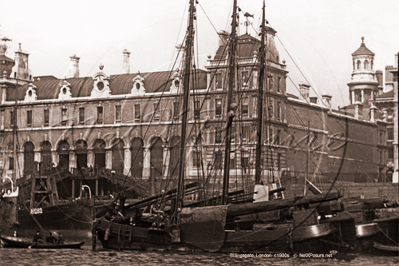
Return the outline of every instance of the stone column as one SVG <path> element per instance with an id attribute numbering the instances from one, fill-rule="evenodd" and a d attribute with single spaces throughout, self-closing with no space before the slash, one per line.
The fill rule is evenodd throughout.
<path id="1" fill-rule="evenodd" d="M 105 153 L 105 162 L 106 160 L 105 165 L 106 163 L 105 168 L 108 169 L 112 169 L 112 150 L 106 150 Z"/>
<path id="2" fill-rule="evenodd" d="M 164 168 L 163 171 L 164 169 L 163 175 L 165 179 L 168 177 L 169 173 L 170 156 L 170 148 L 168 147 L 164 147 L 163 152 L 164 163 L 163 161 Z"/>
<path id="3" fill-rule="evenodd" d="M 362 89 L 361 92 L 361 101 L 359 102 L 364 103 L 364 89 Z"/>
<path id="4" fill-rule="evenodd" d="M 0 88 L 2 88 L 2 96 L 1 103 L 4 104 L 7 98 L 7 93 L 6 95 L 7 89 L 8 88 L 4 85 Z"/>
<path id="5" fill-rule="evenodd" d="M 73 173 L 74 170 L 71 170 L 77 167 L 76 159 L 76 155 L 74 150 L 70 150 L 69 155 L 69 170 Z"/>
<path id="6" fill-rule="evenodd" d="M 150 149 L 148 147 L 144 147 L 143 162 L 143 179 L 149 179 L 150 175 Z"/>
<path id="7" fill-rule="evenodd" d="M 375 122 L 376 120 L 376 116 L 375 118 L 376 112 L 376 111 L 378 108 L 372 103 L 371 102 L 370 111 L 370 120 L 371 122 Z"/>
<path id="8" fill-rule="evenodd" d="M 58 166 L 59 162 L 59 158 L 58 153 L 56 150 L 51 150 L 52 162 Z"/>
<path id="9" fill-rule="evenodd" d="M 355 103 L 356 99 L 355 98 L 355 92 L 356 91 L 352 90 L 352 95 L 351 104 Z"/>
<path id="10" fill-rule="evenodd" d="M 87 151 L 87 164 L 89 168 L 91 166 L 94 167 L 95 161 L 94 153 L 93 149 L 91 149 Z"/>
<path id="11" fill-rule="evenodd" d="M 13 170 L 16 171 L 16 179 L 18 179 L 22 177 L 21 174 L 23 175 L 24 169 L 24 153 L 22 152 L 17 152 L 17 156 L 19 167 Z"/>
<path id="12" fill-rule="evenodd" d="M 37 162 L 41 162 L 41 152 L 39 151 L 34 151 L 34 161 Z"/>
<path id="13" fill-rule="evenodd" d="M 131 151 L 129 147 L 125 147 L 124 150 L 124 168 L 123 173 L 124 175 L 128 175 L 130 172 L 130 177 L 131 175 L 130 171 L 131 167 Z"/>

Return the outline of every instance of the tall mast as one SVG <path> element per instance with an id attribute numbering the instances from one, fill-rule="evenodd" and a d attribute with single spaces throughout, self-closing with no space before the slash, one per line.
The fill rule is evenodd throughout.
<path id="1" fill-rule="evenodd" d="M 188 105 L 190 90 L 190 76 L 192 65 L 192 50 L 194 31 L 193 27 L 194 13 L 195 10 L 194 5 L 194 0 L 190 0 L 189 13 L 189 23 L 187 31 L 187 36 L 185 44 L 185 61 L 184 65 L 183 90 L 183 110 L 182 114 L 181 137 L 180 153 L 179 174 L 177 192 L 177 197 L 175 209 L 178 212 L 180 212 L 183 206 L 184 186 L 184 176 L 186 149 L 185 145 L 186 135 L 187 117 Z"/>
<path id="2" fill-rule="evenodd" d="M 235 116 L 236 103 L 232 103 L 233 93 L 233 88 L 235 84 L 234 79 L 235 81 L 236 57 L 236 39 L 237 17 L 237 0 L 234 0 L 232 20 L 232 28 L 230 37 L 229 50 L 229 83 L 227 97 L 227 109 L 226 116 L 227 114 L 226 129 L 225 145 L 224 164 L 223 187 L 222 198 L 222 205 L 227 204 L 229 181 L 230 150 L 231 152 L 231 129 L 232 121 Z"/>
<path id="3" fill-rule="evenodd" d="M 262 143 L 263 109 L 263 95 L 265 64 L 265 36 L 266 32 L 265 23 L 265 1 L 263 1 L 263 9 L 261 29 L 261 43 L 259 55 L 260 55 L 259 66 L 259 76 L 258 87 L 257 110 L 257 137 L 256 154 L 256 158 L 255 163 L 256 161 L 255 176 L 255 184 L 260 184 L 261 176 L 261 163 Z"/>
<path id="4" fill-rule="evenodd" d="M 13 117 L 11 118 L 13 122 L 13 135 L 12 140 L 13 138 L 13 159 L 14 161 L 12 178 L 15 185 L 16 185 L 17 175 L 17 165 L 18 167 L 17 160 L 17 142 L 16 144 L 17 138 L 17 106 L 18 86 L 18 77 L 19 76 L 15 75 L 16 83 L 15 96 L 15 100 L 13 110 Z"/>

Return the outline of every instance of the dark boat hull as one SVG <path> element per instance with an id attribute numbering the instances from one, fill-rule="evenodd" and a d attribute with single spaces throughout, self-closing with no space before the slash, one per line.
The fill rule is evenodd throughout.
<path id="1" fill-rule="evenodd" d="M 87 241 L 91 240 L 92 234 L 92 227 L 94 211 L 94 200 L 78 200 L 76 201 L 47 207 L 37 210 L 37 214 L 32 214 L 29 210 L 21 206 L 18 212 L 18 220 L 19 224 L 16 230 L 17 237 L 26 237 L 30 238 L 34 236 L 37 230 L 54 231 L 58 233 L 62 233 L 64 237 L 67 241 Z"/>
<path id="2" fill-rule="evenodd" d="M 224 230 L 223 226 L 213 221 L 201 223 L 183 224 L 180 225 L 180 242 L 177 243 L 173 242 L 173 233 L 162 230 L 157 230 L 124 224 L 113 223 L 101 218 L 96 226 L 98 237 L 102 244 L 103 248 L 109 249 L 126 250 L 172 250 L 195 251 L 220 252 L 290 252 L 309 251 L 310 247 L 317 245 L 318 249 L 327 252 L 331 250 L 330 245 L 319 240 L 325 239 L 328 240 L 333 240 L 335 235 L 339 230 L 331 223 L 295 227 L 291 224 L 276 225 L 274 228 L 267 227 L 261 228 L 257 228 L 253 230 L 235 231 Z"/>
<path id="3" fill-rule="evenodd" d="M 1 239 L 4 243 L 4 247 L 15 248 L 24 248 L 45 249 L 77 249 L 84 245 L 85 242 L 73 243 L 58 244 L 44 243 L 37 243 L 39 242 L 34 243 L 23 238 L 17 237 L 1 236 Z"/>
<path id="4" fill-rule="evenodd" d="M 383 246 L 396 247 L 398 246 L 399 238 L 398 234 L 399 226 L 399 217 L 390 217 L 392 218 L 377 219 L 373 220 L 373 222 L 365 224 L 357 224 L 356 229 L 357 241 L 356 250 L 360 252 L 374 253 L 379 254 L 385 253 L 383 249 L 379 249 L 375 247 L 374 243 L 379 243 L 381 247 Z"/>

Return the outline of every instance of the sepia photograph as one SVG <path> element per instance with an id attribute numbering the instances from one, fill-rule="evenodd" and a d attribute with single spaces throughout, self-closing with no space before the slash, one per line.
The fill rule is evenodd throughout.
<path id="1" fill-rule="evenodd" d="M 0 13 L 0 257 L 4 265 L 367 265 L 395 265 L 399 263 L 399 192 L 398 126 L 399 2 L 395 0 L 372 1 L 368 0 L 169 0 L 131 1 L 84 0 L 56 1 L 46 0 L 1 2 Z"/>

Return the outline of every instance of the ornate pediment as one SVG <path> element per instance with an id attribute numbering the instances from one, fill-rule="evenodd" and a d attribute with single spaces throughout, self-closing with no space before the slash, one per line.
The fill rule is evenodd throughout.
<path id="1" fill-rule="evenodd" d="M 137 75 L 137 76 L 133 78 L 133 86 L 131 90 L 131 94 L 135 96 L 139 95 L 143 95 L 145 94 L 144 79 L 144 78 L 140 76 L 140 74 Z"/>
<path id="2" fill-rule="evenodd" d="M 93 84 L 93 88 L 91 93 L 91 97 L 101 98 L 103 97 L 107 97 L 111 95 L 111 91 L 109 85 L 109 81 L 110 77 L 103 72 L 102 71 L 104 67 L 105 66 L 101 65 L 99 67 L 101 71 L 97 73 L 92 77 L 94 81 Z"/>
<path id="3" fill-rule="evenodd" d="M 181 92 L 182 85 L 181 82 L 181 75 L 179 71 L 175 71 L 172 76 L 172 83 L 170 89 L 170 93 L 174 93 L 176 94 Z"/>
<path id="4" fill-rule="evenodd" d="M 71 99 L 72 97 L 71 88 L 71 84 L 64 79 L 61 85 L 60 91 L 58 97 L 60 100 L 64 100 Z"/>
<path id="5" fill-rule="evenodd" d="M 26 94 L 24 100 L 26 102 L 33 102 L 37 100 L 36 86 L 34 84 L 30 83 L 29 83 L 27 91 L 26 89 Z"/>

